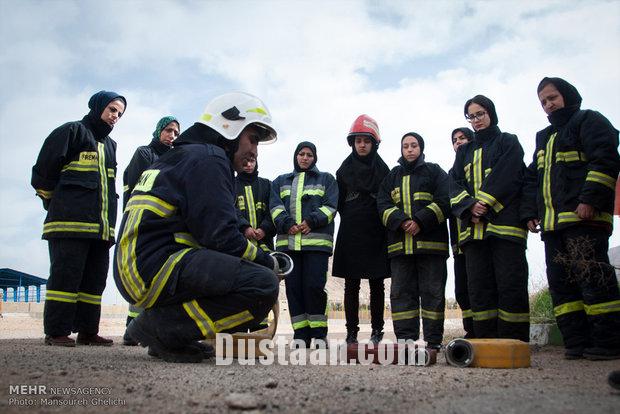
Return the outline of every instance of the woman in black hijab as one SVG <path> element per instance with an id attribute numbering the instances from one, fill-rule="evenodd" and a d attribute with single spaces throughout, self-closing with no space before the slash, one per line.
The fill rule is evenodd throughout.
<path id="1" fill-rule="evenodd" d="M 367 115 L 360 115 L 353 124 L 347 138 L 349 144 L 352 148 L 352 152 L 343 162 L 336 174 L 339 190 L 338 209 L 341 219 L 334 255 L 332 275 L 345 278 L 344 306 L 346 315 L 347 343 L 356 343 L 359 329 L 359 295 L 361 279 L 368 279 L 370 288 L 371 334 L 370 341 L 376 344 L 380 342 L 383 336 L 384 290 L 383 280 L 389 276 L 389 266 L 387 255 L 386 234 L 377 210 L 376 197 L 381 182 L 390 170 L 377 152 L 381 139 L 376 121 Z"/>

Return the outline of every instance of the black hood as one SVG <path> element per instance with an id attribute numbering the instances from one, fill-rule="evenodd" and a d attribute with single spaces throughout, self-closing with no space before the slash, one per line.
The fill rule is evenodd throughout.
<path id="1" fill-rule="evenodd" d="M 546 85 L 550 84 L 554 85 L 563 98 L 565 106 L 555 111 L 548 115 L 548 119 L 551 124 L 555 126 L 561 126 L 568 122 L 571 116 L 580 109 L 582 98 L 577 89 L 573 85 L 561 78 L 553 77 L 545 77 L 540 82 L 537 89 L 538 94 Z"/>
<path id="2" fill-rule="evenodd" d="M 88 106 L 90 110 L 88 114 L 84 116 L 83 121 L 93 132 L 96 139 L 101 140 L 105 138 L 112 131 L 113 127 L 109 125 L 101 119 L 101 115 L 109 103 L 115 100 L 122 100 L 125 106 L 125 112 L 127 108 L 127 103 L 124 97 L 115 92 L 107 91 L 101 91 L 96 93 L 89 99 Z"/>
<path id="3" fill-rule="evenodd" d="M 495 108 L 494 103 L 490 99 L 483 95 L 476 95 L 465 103 L 464 109 L 464 113 L 467 117 L 468 113 L 468 107 L 473 103 L 477 104 L 481 106 L 486 110 L 489 115 L 490 119 L 490 125 L 494 126 L 498 125 L 498 117 Z"/>
<path id="4" fill-rule="evenodd" d="M 306 141 L 302 141 L 304 142 L 299 143 L 294 152 L 294 168 L 296 172 L 309 171 L 313 169 L 316 164 L 318 160 L 317 152 L 316 147 L 312 142 Z M 302 170 L 298 164 L 296 157 L 300 150 L 305 147 L 310 148 L 314 155 L 314 161 L 306 170 Z"/>

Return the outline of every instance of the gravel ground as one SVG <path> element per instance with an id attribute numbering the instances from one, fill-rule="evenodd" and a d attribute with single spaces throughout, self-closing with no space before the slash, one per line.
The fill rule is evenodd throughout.
<path id="1" fill-rule="evenodd" d="M 219 366 L 212 360 L 197 364 L 169 364 L 148 356 L 144 348 L 115 345 L 111 348 L 79 347 L 66 349 L 42 345 L 40 320 L 18 315 L 6 315 L 0 322 L 0 409 L 1 413 L 34 412 L 141 412 L 174 413 L 197 412 L 327 412 L 354 413 L 407 412 L 434 413 L 620 413 L 620 393 L 607 385 L 607 375 L 614 369 L 620 369 L 620 361 L 590 362 L 584 360 L 564 361 L 561 348 L 554 347 L 532 348 L 532 367 L 528 369 L 502 370 L 451 367 L 446 364 L 443 354 L 439 355 L 437 364 L 429 367 L 407 366 L 355 365 L 338 366 L 242 365 L 236 361 L 231 366 Z M 123 320 L 102 320 L 102 334 L 122 335 Z M 344 339 L 342 321 L 330 321 L 330 338 Z M 459 335 L 458 321 L 448 319 L 446 337 Z M 290 329 L 284 321 L 277 334 L 290 339 Z M 363 325 L 361 339 L 367 338 L 369 329 Z M 57 395 L 63 392 L 74 393 L 70 395 Z M 385 338 L 394 338 L 389 332 Z"/>

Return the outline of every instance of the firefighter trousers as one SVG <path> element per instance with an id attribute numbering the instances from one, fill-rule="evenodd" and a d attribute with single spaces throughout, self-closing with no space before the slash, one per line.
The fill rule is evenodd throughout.
<path id="1" fill-rule="evenodd" d="M 529 342 L 529 313 L 528 282 L 528 267 L 525 254 L 525 246 L 518 243 L 494 237 L 490 237 L 484 240 L 467 242 L 462 248 L 466 256 L 466 268 L 468 280 L 469 297 L 473 314 L 474 330 L 477 338 L 510 338 Z"/>
<path id="2" fill-rule="evenodd" d="M 344 291 L 344 304 L 346 320 L 346 327 L 348 332 L 359 332 L 359 298 L 361 279 L 357 278 L 345 278 Z M 382 331 L 384 326 L 384 309 L 385 305 L 384 280 L 380 278 L 376 279 L 368 279 L 370 291 L 370 305 L 371 325 L 372 331 Z"/>
<path id="3" fill-rule="evenodd" d="M 445 301 L 445 290 L 447 275 L 446 258 L 439 255 L 422 254 L 418 255 L 402 255 L 391 258 L 391 299 L 392 317 L 396 339 L 415 340 L 419 339 L 420 325 L 419 318 L 422 317 L 422 323 L 424 338 L 431 346 L 441 344 L 443 338 Z"/>
<path id="4" fill-rule="evenodd" d="M 620 349 L 620 298 L 617 281 L 613 267 L 609 266 L 608 249 L 608 235 L 605 229 L 590 226 L 577 225 L 558 231 L 548 232 L 543 235 L 545 246 L 548 282 L 558 326 L 562 334 L 566 348 L 579 348 L 593 346 L 605 348 Z M 580 252 L 587 252 L 590 263 L 571 262 L 557 263 L 558 254 L 573 259 L 577 258 L 568 252 L 568 245 L 578 243 Z"/>
<path id="5" fill-rule="evenodd" d="M 293 270 L 285 279 L 286 293 L 291 321 L 294 331 L 294 339 L 304 340 L 308 345 L 313 338 L 321 339 L 327 336 L 327 295 L 325 288 L 327 277 L 329 255 L 325 252 L 311 251 L 286 251 L 293 260 L 294 264 Z"/>
<path id="6" fill-rule="evenodd" d="M 109 242 L 101 240 L 79 238 L 67 239 L 48 239 L 50 262 L 50 274 L 46 288 L 46 298 L 44 308 L 44 331 L 46 335 L 55 336 L 67 336 L 74 332 L 90 335 L 98 333 L 101 310 L 101 296 L 105 288 L 109 263 Z"/>
<path id="7" fill-rule="evenodd" d="M 163 344 L 171 348 L 180 348 L 196 340 L 214 338 L 218 332 L 243 332 L 265 318 L 277 300 L 279 282 L 273 270 L 226 254 L 202 248 L 187 253 L 177 266 L 177 274 L 166 284 L 154 305 L 141 313 L 133 323 L 148 324 Z"/>
<path id="8" fill-rule="evenodd" d="M 473 323 L 473 314 L 472 314 L 467 283 L 468 284 L 465 254 L 456 254 L 454 258 L 455 296 L 457 302 L 462 312 L 463 326 L 465 333 L 465 338 L 475 338 Z"/>

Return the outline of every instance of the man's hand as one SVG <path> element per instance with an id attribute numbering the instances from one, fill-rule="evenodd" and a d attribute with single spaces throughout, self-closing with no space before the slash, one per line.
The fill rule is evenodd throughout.
<path id="1" fill-rule="evenodd" d="M 475 204 L 470 207 L 470 212 L 472 213 L 472 217 L 480 217 L 484 215 L 488 212 L 488 206 L 484 203 L 478 200 Z"/>
<path id="2" fill-rule="evenodd" d="M 301 231 L 299 227 L 299 225 L 292 225 L 288 231 L 289 236 L 290 235 L 294 235 L 300 232 Z"/>
<path id="3" fill-rule="evenodd" d="M 595 212 L 595 208 L 589 204 L 581 203 L 577 206 L 575 212 L 579 217 L 580 219 L 585 220 L 591 220 L 594 218 Z"/>
<path id="4" fill-rule="evenodd" d="M 538 233 L 540 232 L 539 223 L 540 225 L 540 220 L 538 219 L 532 219 L 527 222 L 527 224 L 528 230 L 533 233 Z"/>

